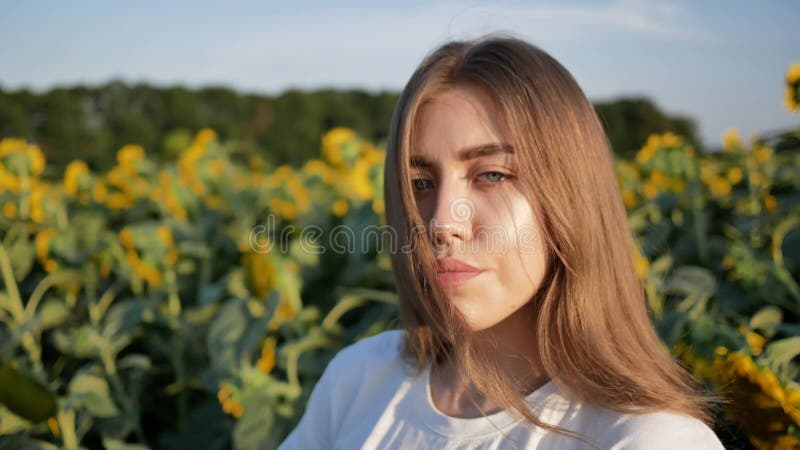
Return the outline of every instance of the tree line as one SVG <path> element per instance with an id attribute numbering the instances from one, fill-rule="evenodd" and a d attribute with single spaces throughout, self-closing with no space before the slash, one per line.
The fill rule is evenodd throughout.
<path id="1" fill-rule="evenodd" d="M 172 160 L 189 142 L 193 133 L 204 127 L 212 128 L 224 139 L 236 140 L 260 153 L 270 163 L 296 165 L 319 155 L 320 136 L 334 126 L 346 126 L 381 145 L 385 140 L 398 93 L 386 91 L 320 89 L 311 91 L 289 90 L 275 96 L 241 93 L 227 87 L 216 86 L 192 89 L 181 86 L 163 87 L 113 81 L 99 86 L 58 87 L 39 93 L 24 89 L 11 91 L 0 88 L 0 137 L 22 137 L 38 144 L 52 166 L 61 167 L 73 159 L 83 159 L 94 169 L 105 170 L 114 164 L 116 150 L 126 144 L 140 144 L 155 159 Z M 620 98 L 594 104 L 614 150 L 618 155 L 628 157 L 634 154 L 651 133 L 670 131 L 681 134 L 695 145 L 699 145 L 695 124 L 690 118 L 665 114 L 649 98 Z"/>

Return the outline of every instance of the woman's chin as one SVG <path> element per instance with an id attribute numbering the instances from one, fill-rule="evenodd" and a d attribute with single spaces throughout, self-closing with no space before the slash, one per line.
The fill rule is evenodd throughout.
<path id="1" fill-rule="evenodd" d="M 491 328 L 499 323 L 503 319 L 498 317 L 495 321 L 490 310 L 488 313 L 479 308 L 466 308 L 457 306 L 464 317 L 468 327 L 471 332 L 480 332 Z"/>
<path id="2" fill-rule="evenodd" d="M 454 302 L 455 307 L 459 310 L 471 332 L 498 331 L 523 322 L 528 322 L 527 316 L 531 314 L 530 309 L 534 304 L 531 302 L 526 302 L 519 305 L 513 305 L 504 311 L 498 312 L 497 308 L 489 307 L 483 301 L 473 302 L 473 300 L 462 299 L 461 301 L 455 297 Z"/>

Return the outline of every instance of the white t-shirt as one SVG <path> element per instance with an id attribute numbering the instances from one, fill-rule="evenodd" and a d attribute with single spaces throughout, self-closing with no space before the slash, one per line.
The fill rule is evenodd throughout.
<path id="1" fill-rule="evenodd" d="M 531 430 L 504 411 L 478 418 L 454 418 L 437 411 L 431 399 L 429 387 L 430 364 L 418 377 L 401 357 L 402 331 L 392 330 L 362 340 L 340 351 L 329 364 L 312 392 L 306 411 L 297 426 L 281 445 L 278 450 L 351 449 L 535 449 L 559 449 L 568 450 L 592 448 L 584 442 L 539 428 Z M 702 449 L 725 449 L 711 428 L 695 418 L 669 412 L 661 412 L 638 415 L 621 413 L 564 398 L 552 380 L 527 396 L 526 400 L 540 420 L 582 433 L 595 441 L 599 449 L 697 450 Z"/>

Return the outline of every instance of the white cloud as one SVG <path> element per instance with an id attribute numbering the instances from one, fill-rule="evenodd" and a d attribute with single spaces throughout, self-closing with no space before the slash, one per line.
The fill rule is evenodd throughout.
<path id="1" fill-rule="evenodd" d="M 646 37 L 673 40 L 713 41 L 713 34 L 692 25 L 693 19 L 687 10 L 677 3 L 657 2 L 646 0 L 616 0 L 607 3 L 571 4 L 552 2 L 537 2 L 528 4 L 504 3 L 478 4 L 463 11 L 460 17 L 456 18 L 456 24 L 463 29 L 471 29 L 482 24 L 504 24 L 504 28 L 526 30 L 544 40 L 575 40 L 589 38 L 598 31 L 616 32 L 638 37 Z"/>

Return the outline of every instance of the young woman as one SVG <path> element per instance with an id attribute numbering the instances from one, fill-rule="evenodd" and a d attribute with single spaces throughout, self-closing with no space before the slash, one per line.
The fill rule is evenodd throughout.
<path id="1" fill-rule="evenodd" d="M 402 92 L 392 121 L 385 168 L 386 220 L 403 244 L 392 249 L 392 263 L 397 282 L 403 330 L 388 331 L 345 348 L 332 360 L 314 390 L 299 425 L 282 444 L 281 449 L 468 449 L 477 448 L 722 449 L 710 426 L 709 397 L 700 394 L 690 375 L 673 359 L 657 335 L 646 311 L 643 290 L 633 265 L 632 242 L 606 136 L 590 102 L 567 70 L 543 50 L 513 37 L 493 35 L 468 42 L 450 42 L 435 50 L 421 63 Z"/>

